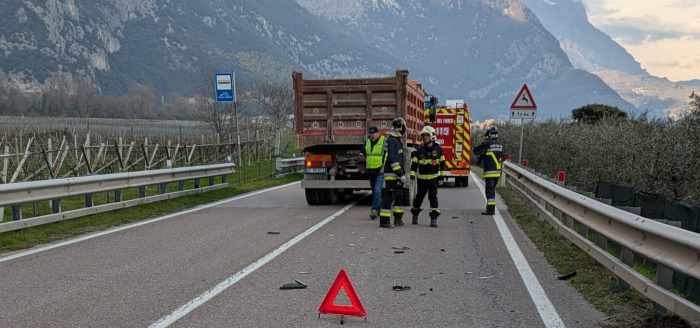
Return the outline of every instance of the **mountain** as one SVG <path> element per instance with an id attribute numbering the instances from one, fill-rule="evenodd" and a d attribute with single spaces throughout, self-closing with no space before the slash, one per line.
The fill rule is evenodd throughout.
<path id="1" fill-rule="evenodd" d="M 691 81 L 676 83 L 664 78 L 653 76 L 643 69 L 640 63 L 619 44 L 606 34 L 590 23 L 586 9 L 581 0 L 522 0 L 540 19 L 543 25 L 559 40 L 562 49 L 566 52 L 572 63 L 576 68 L 583 69 L 597 75 L 620 94 L 624 99 L 633 104 L 642 111 L 646 111 L 655 116 L 674 116 L 687 109 L 688 97 L 692 91 L 700 89 L 700 83 Z"/>
<path id="2" fill-rule="evenodd" d="M 345 28 L 348 35 L 358 35 L 376 49 L 385 51 L 421 72 L 418 77 L 430 91 L 444 98 L 467 98 L 478 118 L 509 116 L 508 109 L 519 87 L 526 81 L 533 91 L 540 107 L 540 117 L 554 117 L 569 116 L 572 109 L 585 104 L 597 102 L 616 105 L 629 110 L 634 109 L 595 75 L 574 68 L 556 40 L 540 23 L 536 16 L 518 0 L 296 0 L 313 13 Z"/>
<path id="3" fill-rule="evenodd" d="M 379 51 L 368 51 L 363 43 L 339 33 L 335 27 L 310 14 L 293 1 L 267 0 L 218 0 L 198 1 L 176 0 L 167 1 L 145 0 L 57 0 L 35 1 L 3 0 L 0 5 L 0 70 L 19 83 L 35 87 L 57 72 L 90 79 L 106 94 L 122 94 L 134 82 L 152 85 L 163 94 L 195 92 L 207 87 L 210 73 L 218 69 L 234 69 L 241 80 L 271 79 L 289 81 L 291 69 L 301 69 L 316 76 L 346 76 L 384 74 L 395 69 L 394 59 Z"/>
<path id="4" fill-rule="evenodd" d="M 161 95 L 203 93 L 211 86 L 208 79 L 214 70 L 229 68 L 235 70 L 239 79 L 245 83 L 263 79 L 289 82 L 292 69 L 304 70 L 308 75 L 323 77 L 388 75 L 398 68 L 410 69 L 412 77 L 420 79 L 431 92 L 445 98 L 467 98 L 478 117 L 507 117 L 510 103 L 520 85 L 526 81 L 535 94 L 543 117 L 568 116 L 572 108 L 594 102 L 634 109 L 595 75 L 574 68 L 554 37 L 544 28 L 535 15 L 518 0 L 297 0 L 168 0 L 54 0 L 34 1 L 6 0 L 0 3 L 0 70 L 12 80 L 28 89 L 45 87 L 55 74 L 85 78 L 97 85 L 103 94 L 122 94 L 133 82 L 154 86 Z"/>

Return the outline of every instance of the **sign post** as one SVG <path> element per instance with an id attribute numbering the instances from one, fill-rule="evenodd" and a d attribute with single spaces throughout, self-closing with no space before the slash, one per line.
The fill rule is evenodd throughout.
<path id="1" fill-rule="evenodd" d="M 242 167 L 241 142 L 237 111 L 237 99 L 235 77 L 235 73 L 231 72 L 219 72 L 215 74 L 215 100 L 218 102 L 228 102 L 232 103 L 232 110 L 234 117 L 237 139 L 238 164 L 239 176 L 239 183 L 241 178 Z"/>
<path id="2" fill-rule="evenodd" d="M 534 98 L 531 93 L 527 84 L 524 84 L 517 95 L 511 106 L 511 119 L 521 119 L 521 131 L 518 162 L 522 162 L 524 135 L 524 128 L 525 120 L 534 120 L 536 115 L 537 106 Z"/>

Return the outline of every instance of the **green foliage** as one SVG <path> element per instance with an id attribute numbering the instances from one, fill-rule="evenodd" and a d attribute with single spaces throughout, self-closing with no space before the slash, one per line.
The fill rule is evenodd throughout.
<path id="1" fill-rule="evenodd" d="M 591 104 L 579 108 L 572 111 L 572 116 L 574 120 L 580 123 L 595 124 L 606 118 L 619 119 L 624 119 L 628 118 L 627 113 L 623 112 L 619 108 L 606 105 L 598 104 Z"/>

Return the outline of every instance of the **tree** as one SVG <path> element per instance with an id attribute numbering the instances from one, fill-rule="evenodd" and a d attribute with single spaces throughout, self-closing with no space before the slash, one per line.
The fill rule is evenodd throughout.
<path id="1" fill-rule="evenodd" d="M 693 91 L 689 97 L 690 98 L 689 105 L 689 112 L 692 114 L 700 114 L 700 95 L 697 94 Z"/>
<path id="2" fill-rule="evenodd" d="M 253 91 L 252 102 L 258 105 L 263 113 L 270 119 L 273 125 L 277 127 L 275 130 L 275 157 L 280 155 L 282 132 L 288 127 L 293 110 L 293 91 L 288 85 L 280 84 L 275 84 L 268 82 L 262 82 L 257 84 Z"/>
<path id="3" fill-rule="evenodd" d="M 619 109 L 619 108 L 601 104 L 591 104 L 579 108 L 572 111 L 572 116 L 575 121 L 579 123 L 591 124 L 595 124 L 606 118 L 621 119 L 628 119 L 628 114 Z"/>

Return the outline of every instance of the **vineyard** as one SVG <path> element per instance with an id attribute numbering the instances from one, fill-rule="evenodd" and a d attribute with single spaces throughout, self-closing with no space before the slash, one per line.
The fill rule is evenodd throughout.
<path id="1" fill-rule="evenodd" d="M 204 123 L 192 121 L 158 121 L 136 120 L 31 118 L 3 117 L 0 126 L 0 183 L 10 183 L 87 175 L 146 170 L 226 162 L 238 162 L 239 151 L 244 164 L 274 159 L 274 125 L 267 122 L 244 122 L 241 126 L 241 146 L 237 144 L 235 130 L 225 135 L 216 134 Z"/>

